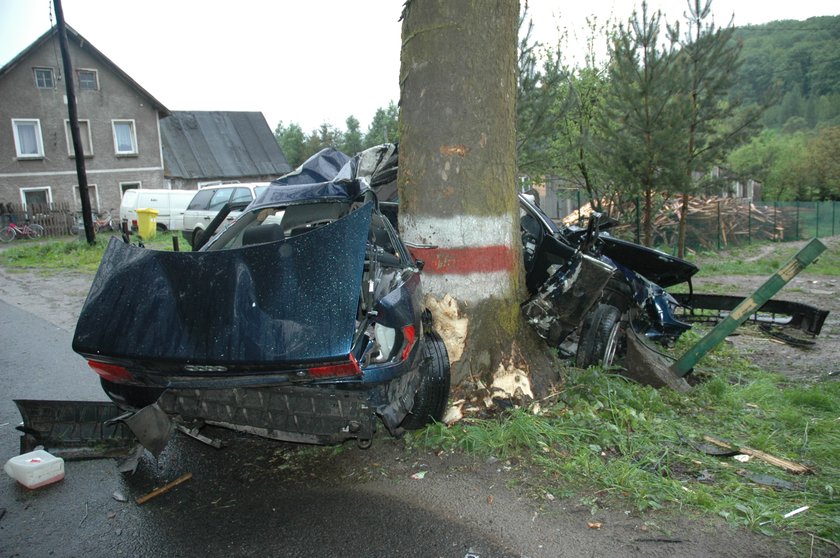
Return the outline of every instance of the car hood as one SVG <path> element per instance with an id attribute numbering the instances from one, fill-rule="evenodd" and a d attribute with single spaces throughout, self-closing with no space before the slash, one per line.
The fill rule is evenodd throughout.
<path id="1" fill-rule="evenodd" d="M 88 357 L 133 361 L 151 369 L 160 364 L 179 364 L 235 366 L 309 363 L 347 358 L 353 342 L 367 237 L 373 206 L 368 204 L 333 223 L 285 240 L 228 250 L 201 252 L 167 252 L 138 248 L 111 238 L 78 321 L 73 341 L 73 350 Z"/>
<path id="2" fill-rule="evenodd" d="M 603 234 L 600 238 L 602 244 L 601 251 L 603 255 L 643 276 L 649 280 L 664 288 L 689 281 L 699 270 L 697 266 L 680 258 L 666 254 L 660 251 Z"/>

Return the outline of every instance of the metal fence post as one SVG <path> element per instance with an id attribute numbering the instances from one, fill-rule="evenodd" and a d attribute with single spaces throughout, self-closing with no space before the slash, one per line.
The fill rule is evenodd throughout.
<path id="1" fill-rule="evenodd" d="M 800 208 L 799 201 L 796 201 L 795 204 L 796 209 L 795 218 L 795 236 L 794 240 L 800 240 Z"/>
<path id="2" fill-rule="evenodd" d="M 721 249 L 721 226 L 722 228 L 721 219 L 721 203 L 718 199 L 717 204 L 717 248 L 719 252 Z"/>
<path id="3" fill-rule="evenodd" d="M 816 221 L 815 228 L 816 226 L 815 237 L 819 239 L 819 235 L 820 213 L 820 202 L 815 202 L 816 214 Z"/>

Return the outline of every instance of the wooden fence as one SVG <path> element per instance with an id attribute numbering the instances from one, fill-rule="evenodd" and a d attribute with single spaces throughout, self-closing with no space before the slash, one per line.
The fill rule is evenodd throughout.
<path id="1" fill-rule="evenodd" d="M 6 203 L 0 205 L 0 227 L 5 226 L 9 223 L 23 224 L 27 222 L 43 226 L 45 230 L 45 236 L 51 237 L 66 236 L 72 234 L 71 229 L 77 217 L 76 212 L 69 202 L 55 202 L 48 204 L 28 204 L 25 209 L 21 204 Z"/>
<path id="2" fill-rule="evenodd" d="M 686 222 L 686 248 L 694 250 L 718 250 L 726 247 L 744 245 L 762 241 L 791 241 L 840 235 L 840 201 L 826 201 L 756 202 L 745 199 L 712 196 L 690 198 Z M 676 251 L 679 232 L 679 217 L 682 210 L 680 198 L 657 202 L 654 215 L 652 245 L 668 251 Z M 635 199 L 623 204 L 613 205 L 604 204 L 603 211 L 620 222 L 611 232 L 623 238 L 640 242 L 642 234 L 641 200 Z M 565 215 L 550 215 L 567 225 L 585 226 L 592 209 L 576 190 L 563 199 L 554 202 L 558 208 L 570 205 L 577 208 Z"/>

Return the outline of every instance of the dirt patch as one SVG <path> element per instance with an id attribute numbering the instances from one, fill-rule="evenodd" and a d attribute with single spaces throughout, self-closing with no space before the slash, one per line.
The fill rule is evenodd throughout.
<path id="1" fill-rule="evenodd" d="M 82 305 L 89 291 L 93 277 L 91 274 L 66 272 L 56 273 L 48 273 L 29 270 L 16 270 L 0 267 L 0 299 L 11 305 L 17 306 L 62 329 L 70 332 L 74 331 Z"/>
<path id="2" fill-rule="evenodd" d="M 784 343 L 751 326 L 740 327 L 728 340 L 762 369 L 781 373 L 793 379 L 808 381 L 840 372 L 840 277 L 812 274 L 806 268 L 772 298 L 776 299 L 809 304 L 830 312 L 819 336 L 813 340 L 814 344 L 807 347 L 799 347 Z M 752 276 L 715 276 L 696 279 L 694 285 L 696 292 L 709 292 L 740 296 L 749 296 L 766 281 L 768 277 Z M 840 239 L 835 237 L 823 240 L 829 250 L 840 250 Z M 769 252 L 764 251 L 757 257 L 766 257 Z M 796 245 L 805 245 L 802 241 Z"/>

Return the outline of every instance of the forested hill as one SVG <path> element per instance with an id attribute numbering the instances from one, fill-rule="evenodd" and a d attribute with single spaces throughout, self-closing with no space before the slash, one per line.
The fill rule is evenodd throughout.
<path id="1" fill-rule="evenodd" d="M 741 55 L 743 63 L 733 92 L 747 102 L 761 102 L 776 86 L 777 102 L 765 114 L 764 125 L 774 128 L 811 128 L 819 126 L 840 124 L 840 16 L 820 16 L 801 21 L 789 20 L 739 27 L 735 36 L 744 43 Z"/>

